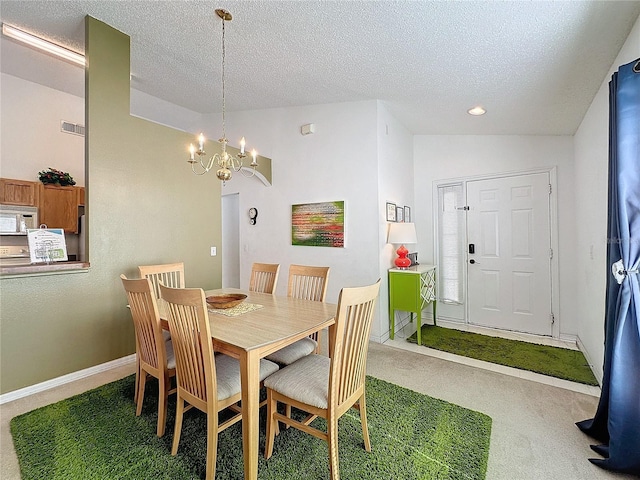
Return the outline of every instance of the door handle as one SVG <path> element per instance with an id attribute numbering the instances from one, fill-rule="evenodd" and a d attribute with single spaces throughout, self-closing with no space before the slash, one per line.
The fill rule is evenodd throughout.
<path id="1" fill-rule="evenodd" d="M 477 263 L 476 260 L 472 259 L 470 259 L 469 262 L 471 264 L 475 264 Z"/>

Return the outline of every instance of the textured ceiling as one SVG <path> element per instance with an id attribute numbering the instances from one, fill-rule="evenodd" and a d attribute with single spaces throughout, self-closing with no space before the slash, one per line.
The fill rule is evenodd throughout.
<path id="1" fill-rule="evenodd" d="M 226 7 L 235 17 L 226 29 L 227 110 L 247 110 L 375 99 L 383 100 L 395 117 L 415 134 L 573 134 L 640 13 L 640 1 L 204 1 L 1 1 L 1 20 L 83 53 L 84 49 L 84 15 L 90 15 L 131 36 L 133 88 L 203 114 L 220 111 L 221 24 L 213 9 Z M 82 92 L 82 69 L 43 56 L 2 38 L 2 71 L 65 90 Z M 465 110 L 480 103 L 489 112 L 482 117 L 470 117 Z"/>

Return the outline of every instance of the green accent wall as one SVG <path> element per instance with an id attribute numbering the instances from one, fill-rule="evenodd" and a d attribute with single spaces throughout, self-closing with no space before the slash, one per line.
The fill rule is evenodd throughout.
<path id="1" fill-rule="evenodd" d="M 86 40 L 86 179 L 89 269 L 85 272 L 0 279 L 0 393 L 5 393 L 123 357 L 135 351 L 133 328 L 119 274 L 137 278 L 137 265 L 184 261 L 187 287 L 220 288 L 221 283 L 221 185 L 213 172 L 203 176 L 194 176 L 187 162 L 187 146 L 194 140 L 192 135 L 130 116 L 130 61 L 128 36 L 95 19 L 87 17 L 85 22 Z M 205 149 L 211 154 L 220 148 L 217 143 L 209 142 Z M 218 257 L 209 256 L 210 246 L 218 246 Z"/>

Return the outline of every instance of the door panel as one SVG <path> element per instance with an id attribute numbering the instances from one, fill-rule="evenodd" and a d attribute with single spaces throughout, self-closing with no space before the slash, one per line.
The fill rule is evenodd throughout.
<path id="1" fill-rule="evenodd" d="M 467 262 L 469 323 L 491 327 L 544 335 L 552 335 L 551 309 L 550 221 L 549 214 L 549 173 L 532 174 L 467 182 L 467 201 L 469 208 L 467 214 L 468 242 L 476 245 L 475 253 L 467 255 L 474 263 Z"/>
<path id="2" fill-rule="evenodd" d="M 499 310 L 500 280 L 500 272 L 483 269 L 479 271 L 480 275 L 482 278 L 482 308 L 490 310 Z"/>

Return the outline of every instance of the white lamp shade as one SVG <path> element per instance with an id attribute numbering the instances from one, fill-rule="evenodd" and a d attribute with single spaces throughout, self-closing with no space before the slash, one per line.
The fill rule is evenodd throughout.
<path id="1" fill-rule="evenodd" d="M 414 223 L 390 223 L 389 227 L 388 238 L 388 243 L 395 244 L 417 244 L 417 237 Z"/>

